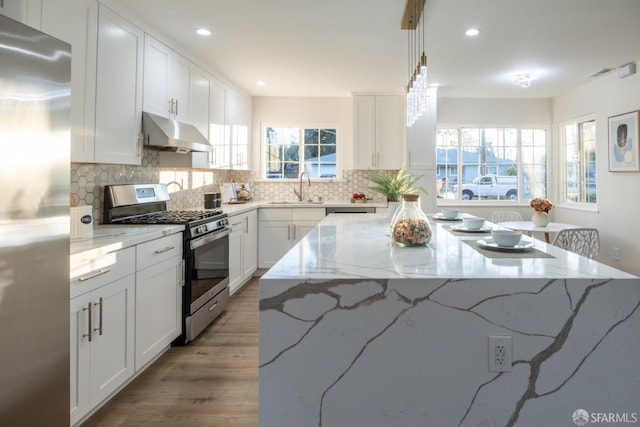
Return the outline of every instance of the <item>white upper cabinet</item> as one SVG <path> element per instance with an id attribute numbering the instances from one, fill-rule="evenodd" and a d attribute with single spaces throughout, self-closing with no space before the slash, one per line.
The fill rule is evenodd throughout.
<path id="1" fill-rule="evenodd" d="M 142 84 L 144 36 L 143 31 L 109 9 L 100 4 L 98 14 L 98 36 L 96 61 L 95 104 L 95 161 L 101 163 L 130 164 L 141 165 L 142 138 L 140 138 L 142 105 Z"/>
<path id="2" fill-rule="evenodd" d="M 210 154 L 210 163 L 212 168 L 228 168 L 230 159 L 230 144 L 229 140 L 230 134 L 226 127 L 227 92 L 227 88 L 223 83 L 216 79 L 212 79 L 210 89 L 210 106 L 209 129 L 209 140 L 213 148 Z"/>
<path id="3" fill-rule="evenodd" d="M 208 87 L 204 90 L 198 86 L 198 79 L 203 78 L 203 73 L 190 61 L 177 53 L 169 47 L 146 33 L 145 35 L 144 84 L 144 110 L 168 118 L 174 118 L 180 121 L 197 125 L 194 115 L 194 97 L 196 89 L 206 94 L 208 104 Z M 197 113 L 201 119 L 203 112 Z"/>
<path id="4" fill-rule="evenodd" d="M 93 134 L 92 128 L 94 121 L 90 114 L 95 110 L 87 107 L 90 102 L 86 95 L 93 94 L 93 91 L 87 91 L 85 85 L 87 78 L 87 60 L 89 51 L 95 56 L 97 13 L 97 2 L 93 0 L 57 0 L 56 2 L 46 1 L 41 1 L 40 30 L 72 45 L 71 85 L 71 161 L 81 161 L 92 162 L 95 158 Z M 94 44 L 90 50 L 90 42 Z M 31 0 L 30 4 L 35 2 Z"/>
<path id="5" fill-rule="evenodd" d="M 405 150 L 405 140 L 404 97 L 397 95 L 358 95 L 353 97 L 354 113 L 354 169 L 398 169 L 402 166 Z"/>
<path id="6" fill-rule="evenodd" d="M 231 169 L 249 170 L 249 160 L 248 156 L 249 150 L 249 130 L 251 118 L 251 102 L 249 98 L 231 89 L 227 89 L 227 129 L 230 133 L 230 139 L 231 143 L 230 148 L 230 165 Z"/>

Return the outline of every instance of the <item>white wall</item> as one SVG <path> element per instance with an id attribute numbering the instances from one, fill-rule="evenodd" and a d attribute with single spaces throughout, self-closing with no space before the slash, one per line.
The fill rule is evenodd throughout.
<path id="1" fill-rule="evenodd" d="M 535 125 L 542 126 L 550 126 L 552 122 L 552 108 L 551 99 L 546 98 L 534 99 L 452 98 L 438 98 L 438 126 L 455 125 L 500 126 L 504 125 L 517 126 Z"/>
<path id="2" fill-rule="evenodd" d="M 262 126 L 266 124 L 277 124 L 288 125 L 296 123 L 327 125 L 333 125 L 338 126 L 338 150 L 342 150 L 339 156 L 344 161 L 337 166 L 342 169 L 352 169 L 353 159 L 353 108 L 352 98 L 326 97 L 311 98 L 307 97 L 253 97 L 252 102 L 252 136 L 251 140 L 252 152 L 252 162 L 251 169 L 258 173 L 262 159 L 261 144 L 261 138 Z"/>
<path id="3" fill-rule="evenodd" d="M 598 260 L 640 276 L 640 221 L 638 217 L 640 210 L 640 172 L 608 172 L 608 117 L 640 109 L 640 74 L 621 79 L 617 77 L 617 73 L 613 72 L 576 89 L 553 98 L 553 121 L 556 134 L 560 123 L 590 114 L 595 114 L 597 138 L 597 196 L 598 200 L 596 212 L 582 211 L 563 206 L 554 209 L 554 221 L 578 224 L 599 229 L 601 241 L 601 250 Z M 620 248 L 620 262 L 615 261 L 612 256 L 613 247 Z M 556 151 L 555 159 L 559 158 Z"/>

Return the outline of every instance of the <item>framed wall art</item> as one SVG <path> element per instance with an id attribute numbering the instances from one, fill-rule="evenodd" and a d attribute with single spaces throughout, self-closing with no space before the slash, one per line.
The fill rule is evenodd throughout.
<path id="1" fill-rule="evenodd" d="M 640 171 L 640 165 L 638 144 L 640 139 L 639 122 L 640 111 L 636 111 L 609 117 L 609 171 Z"/>

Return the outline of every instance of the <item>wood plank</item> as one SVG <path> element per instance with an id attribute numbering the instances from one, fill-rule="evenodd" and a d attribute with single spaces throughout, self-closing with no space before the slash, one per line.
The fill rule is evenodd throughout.
<path id="1" fill-rule="evenodd" d="M 129 427 L 216 427 L 258 427 L 258 278 L 254 278 L 239 291 L 231 297 L 227 310 L 194 341 L 185 346 L 173 347 L 168 351 L 84 423 L 82 427 Z"/>
<path id="2" fill-rule="evenodd" d="M 401 23 L 401 29 L 406 30 L 415 30 L 420 20 L 420 16 L 421 16 L 425 6 L 426 0 L 407 0 L 403 16 Z"/>

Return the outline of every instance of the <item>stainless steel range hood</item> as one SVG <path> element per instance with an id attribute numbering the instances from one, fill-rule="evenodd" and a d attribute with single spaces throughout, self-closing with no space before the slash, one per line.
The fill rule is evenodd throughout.
<path id="1" fill-rule="evenodd" d="M 202 152 L 207 152 L 212 151 L 212 147 L 208 141 L 195 126 L 147 112 L 143 112 L 142 117 L 142 125 L 144 136 L 145 146 L 162 150 L 183 153 L 187 153 L 191 151 Z"/>

